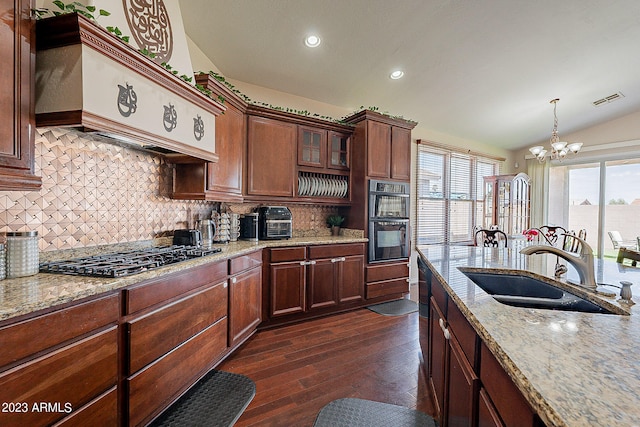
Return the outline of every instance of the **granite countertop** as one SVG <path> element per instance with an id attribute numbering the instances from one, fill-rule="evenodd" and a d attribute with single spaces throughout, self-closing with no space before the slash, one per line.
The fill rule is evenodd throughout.
<path id="1" fill-rule="evenodd" d="M 524 269 L 530 275 L 552 281 L 556 255 L 547 254 L 526 256 L 519 253 L 521 242 L 516 247 L 496 249 L 476 247 L 434 245 L 418 247 L 418 252 L 440 278 L 451 297 L 514 381 L 525 397 L 548 426 L 638 426 L 640 422 L 640 363 L 636 360 L 640 354 L 640 304 L 630 305 L 618 302 L 619 296 L 609 298 L 590 296 L 591 300 L 598 300 L 624 314 L 598 314 L 514 307 L 499 303 L 459 271 L 457 267 L 499 270 L 506 273 Z M 640 268 L 621 266 L 612 261 L 596 261 L 596 279 L 598 283 L 618 284 L 622 280 L 632 281 L 633 300 L 640 302 Z M 570 281 L 578 281 L 577 271 L 570 265 L 566 278 Z M 563 286 L 572 287 L 567 281 L 563 279 Z M 618 294 L 619 289 L 609 288 Z"/>
<path id="2" fill-rule="evenodd" d="M 239 241 L 215 246 L 223 249 L 219 253 L 178 263 L 172 264 L 142 273 L 119 278 L 101 278 L 41 273 L 31 276 L 0 281 L 0 321 L 27 314 L 37 311 L 129 286 L 143 281 L 208 263 L 231 258 L 269 247 L 278 247 L 368 242 L 366 238 L 355 236 L 314 236 L 310 237 L 297 237 L 285 240 L 261 241 Z M 106 253 L 137 249 L 141 247 L 171 245 L 170 240 L 149 241 L 138 244 L 113 245 L 72 250 L 56 251 L 41 253 L 39 262 L 67 259 Z"/>

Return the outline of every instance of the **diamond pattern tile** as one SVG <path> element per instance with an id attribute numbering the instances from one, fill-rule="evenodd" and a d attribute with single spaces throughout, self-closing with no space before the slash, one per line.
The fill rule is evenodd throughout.
<path id="1" fill-rule="evenodd" d="M 42 188 L 37 192 L 0 191 L 0 232 L 36 230 L 40 237 L 40 251 L 46 251 L 152 239 L 160 237 L 177 228 L 185 228 L 188 215 L 207 217 L 219 204 L 215 202 L 171 200 L 170 195 L 172 184 L 172 170 L 160 156 L 112 144 L 94 136 L 67 129 L 38 129 L 35 144 L 35 169 L 42 177 Z M 326 216 L 337 213 L 337 208 L 320 206 L 291 207 L 294 220 L 294 232 L 328 233 L 325 223 Z M 232 212 L 247 213 L 257 206 L 246 204 L 234 204 L 226 207 Z"/>

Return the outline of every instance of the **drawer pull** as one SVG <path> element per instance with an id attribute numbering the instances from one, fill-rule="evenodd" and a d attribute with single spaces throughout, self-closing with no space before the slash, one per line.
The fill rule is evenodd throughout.
<path id="1" fill-rule="evenodd" d="M 334 263 L 338 262 L 342 262 L 346 261 L 346 258 L 345 257 L 341 257 L 339 258 L 335 258 L 331 259 L 331 262 Z"/>
<path id="2" fill-rule="evenodd" d="M 234 276 L 231 280 L 231 281 L 234 285 L 237 281 L 237 278 L 235 277 Z"/>
<path id="3" fill-rule="evenodd" d="M 443 331 L 445 339 L 448 340 L 450 339 L 450 333 L 448 329 L 449 328 L 443 328 Z"/>

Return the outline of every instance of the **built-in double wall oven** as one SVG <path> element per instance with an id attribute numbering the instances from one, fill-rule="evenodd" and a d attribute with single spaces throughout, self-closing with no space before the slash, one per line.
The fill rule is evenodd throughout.
<path id="1" fill-rule="evenodd" d="M 410 193 L 409 183 L 374 180 L 369 180 L 369 262 L 384 261 L 407 258 L 409 254 L 409 244 L 410 240 L 409 225 Z"/>

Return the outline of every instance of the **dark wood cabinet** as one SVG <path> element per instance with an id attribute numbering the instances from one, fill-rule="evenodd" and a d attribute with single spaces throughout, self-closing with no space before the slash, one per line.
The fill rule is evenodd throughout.
<path id="1" fill-rule="evenodd" d="M 243 166 L 246 147 L 246 103 L 222 83 L 209 74 L 199 74 L 195 76 L 196 82 L 211 91 L 213 95 L 225 98 L 226 112 L 216 117 L 215 132 L 215 138 L 216 152 L 219 158 L 218 162 L 194 162 L 176 163 L 174 167 L 174 175 L 172 199 L 199 199 L 229 202 L 242 202 Z"/>
<path id="2" fill-rule="evenodd" d="M 0 92 L 0 150 L 0 190 L 38 190 L 41 186 L 41 178 L 34 175 L 35 102 L 34 91 L 35 65 L 34 22 L 31 17 L 32 1 L 24 0 L 1 0 L 0 7 L 3 23 L 0 27 L 0 44 L 2 48 L 2 61 L 0 61 L 0 84 L 2 88 Z"/>
<path id="3" fill-rule="evenodd" d="M 543 424 L 536 414 L 533 411 L 527 401 L 486 345 L 483 342 L 480 347 L 480 378 L 485 395 L 485 400 L 484 404 L 488 407 L 483 410 L 491 414 L 496 414 L 490 417 L 490 419 L 500 419 L 505 426 L 530 427 L 537 427 Z M 481 423 L 486 423 L 484 418 Z M 482 415 L 486 418 L 486 413 Z"/>
<path id="4" fill-rule="evenodd" d="M 400 262 L 387 262 L 368 264 L 366 267 L 366 299 L 372 299 L 386 297 L 391 299 L 396 298 L 400 298 L 404 295 L 409 292 L 409 268 L 408 259 Z"/>
<path id="5" fill-rule="evenodd" d="M 352 154 L 354 163 L 353 167 L 356 177 L 406 181 L 410 181 L 411 153 L 411 131 L 416 123 L 390 117 L 368 110 L 364 110 L 346 119 L 346 122 L 355 125 Z"/>
<path id="6" fill-rule="evenodd" d="M 317 314 L 327 314 L 347 307 L 356 306 L 364 300 L 364 243 L 359 243 L 347 244 L 321 245 L 305 247 L 275 248 L 269 250 L 268 264 L 269 275 L 268 292 L 270 296 L 268 300 L 268 315 L 271 319 L 296 315 L 312 317 Z"/>
<path id="7" fill-rule="evenodd" d="M 297 129 L 295 124 L 268 118 L 256 116 L 248 116 L 248 133 L 247 148 L 248 152 L 246 192 L 247 196 L 280 197 L 287 197 L 292 198 L 294 194 L 294 181 L 296 161 L 296 156 Z"/>
<path id="8" fill-rule="evenodd" d="M 454 303 L 450 300 L 439 282 L 434 281 L 432 285 L 433 293 L 431 298 L 430 317 L 429 377 L 429 382 L 433 396 L 439 425 L 446 427 L 472 427 L 476 425 L 477 397 L 479 381 L 474 369 L 476 352 L 476 336 L 468 322 L 464 319 Z"/>
<path id="9" fill-rule="evenodd" d="M 463 426 L 475 427 L 510 426 L 539 427 L 543 424 L 505 371 L 486 346 L 480 339 L 474 329 L 440 282 L 431 273 L 429 281 L 431 296 L 428 322 L 419 322 L 420 336 L 426 335 L 428 339 L 427 351 L 427 375 L 437 420 L 442 427 Z M 429 327 L 428 332 L 422 331 L 423 327 Z"/>
<path id="10" fill-rule="evenodd" d="M 428 379 L 430 390 L 434 400 L 435 418 L 439 420 L 441 426 L 444 415 L 445 395 L 445 384 L 447 367 L 448 349 L 444 332 L 444 323 L 445 319 L 443 314 L 432 296 L 431 303 L 429 325 L 430 331 L 428 366 L 429 375 Z"/>
<path id="11" fill-rule="evenodd" d="M 268 317 L 275 317 L 305 312 L 306 302 L 306 258 L 307 254 L 306 247 L 293 247 L 289 248 L 277 248 L 266 250 L 270 257 L 268 264 L 269 277 L 268 288 L 263 298 L 268 296 L 268 301 L 266 305 L 269 307 L 267 313 Z"/>
<path id="12" fill-rule="evenodd" d="M 391 153 L 390 178 L 395 180 L 410 181 L 411 175 L 411 130 L 401 127 L 393 126 L 391 130 Z"/>
<path id="13" fill-rule="evenodd" d="M 297 162 L 299 166 L 307 166 L 323 168 L 326 167 L 327 147 L 327 133 L 325 130 L 317 129 L 305 126 L 298 126 L 298 151 Z"/>
<path id="14" fill-rule="evenodd" d="M 375 178 L 389 178 L 391 169 L 391 125 L 375 121 L 368 121 L 367 124 L 367 176 Z"/>
<path id="15" fill-rule="evenodd" d="M 364 281 L 364 263 L 365 265 L 364 255 L 353 255 L 351 256 L 345 256 L 339 265 L 340 271 L 338 275 L 339 279 L 338 296 L 338 301 L 340 304 L 364 301 L 365 296 L 364 293 L 365 286 Z"/>
<path id="16" fill-rule="evenodd" d="M 336 258 L 332 259 L 325 259 L 311 260 L 308 269 L 308 291 L 307 306 L 308 310 L 314 310 L 320 308 L 335 306 L 338 304 L 338 283 Z"/>
<path id="17" fill-rule="evenodd" d="M 229 283 L 229 347 L 234 348 L 241 344 L 255 332 L 262 319 L 261 293 L 262 287 L 262 255 L 260 250 L 256 252 L 229 260 L 229 270 L 230 274 Z"/>
<path id="18" fill-rule="evenodd" d="M 327 149 L 328 153 L 327 158 L 327 168 L 331 169 L 346 170 L 350 170 L 350 143 L 351 135 L 343 132 L 328 131 L 328 142 Z"/>
<path id="19" fill-rule="evenodd" d="M 125 296 L 125 309 L 124 326 L 127 332 L 125 340 L 126 352 L 125 365 L 129 368 L 124 371 L 127 394 L 123 403 L 128 410 L 126 414 L 126 425 L 140 425 L 149 422 L 189 388 L 227 353 L 228 302 L 227 261 L 219 261 L 175 273 L 135 285 L 123 291 Z"/>
<path id="20" fill-rule="evenodd" d="M 87 300 L 53 311 L 0 327 L 0 341 L 3 349 L 12 349 L 0 352 L 0 393 L 3 397 L 2 402 L 19 404 L 13 411 L 4 411 L 0 417 L 3 425 L 15 425 L 44 426 L 59 422 L 64 425 L 73 425 L 72 419 L 82 419 L 82 413 L 94 413 L 93 422 L 102 425 L 112 425 L 117 418 L 117 404 L 118 358 L 118 337 L 119 295 L 113 293 Z"/>

